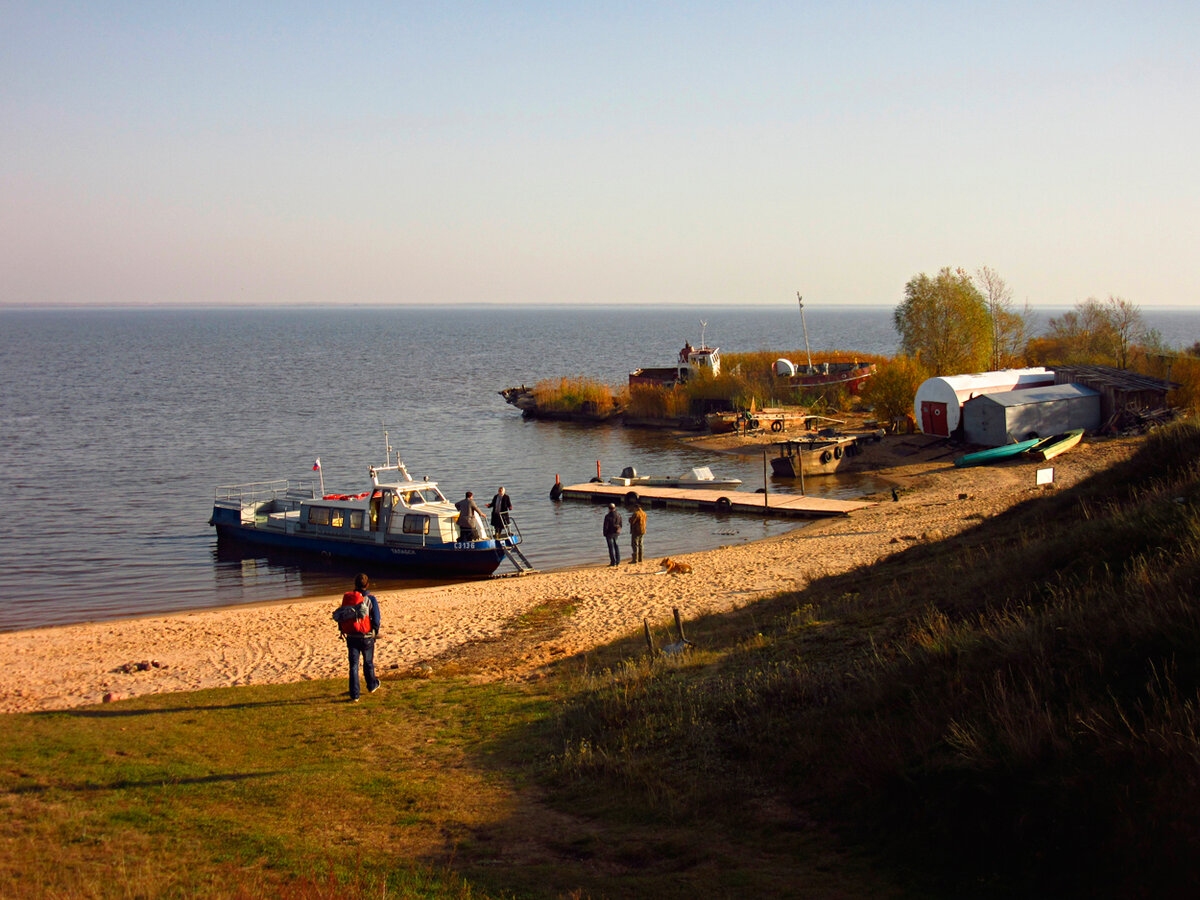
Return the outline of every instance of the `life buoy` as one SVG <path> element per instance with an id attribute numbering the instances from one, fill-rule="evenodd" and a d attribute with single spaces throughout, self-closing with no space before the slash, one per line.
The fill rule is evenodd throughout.
<path id="1" fill-rule="evenodd" d="M 625 503 L 631 504 L 636 503 L 639 499 L 639 495 L 634 491 L 630 491 L 626 493 L 625 498 Z"/>
<path id="2" fill-rule="evenodd" d="M 720 511 L 727 511 L 731 509 L 731 502 L 728 497 L 723 496 L 716 499 L 716 508 Z"/>
<path id="3" fill-rule="evenodd" d="M 760 423 L 758 419 L 750 419 L 747 426 L 751 429 L 757 429 L 760 427 Z"/>
<path id="4" fill-rule="evenodd" d="M 557 501 L 561 499 L 563 491 L 563 486 L 561 482 L 557 482 L 552 488 L 549 496 L 552 501 Z"/>
<path id="5" fill-rule="evenodd" d="M 834 457 L 837 459 L 841 459 L 843 455 L 843 450 L 840 445 L 835 447 L 833 451 Z"/>
<path id="6" fill-rule="evenodd" d="M 832 458 L 831 454 L 829 450 L 823 450 L 820 456 L 820 462 L 824 464 L 829 462 Z"/>
<path id="7" fill-rule="evenodd" d="M 783 431 L 784 424 L 782 420 L 774 420 L 771 425 L 771 430 L 777 433 Z"/>

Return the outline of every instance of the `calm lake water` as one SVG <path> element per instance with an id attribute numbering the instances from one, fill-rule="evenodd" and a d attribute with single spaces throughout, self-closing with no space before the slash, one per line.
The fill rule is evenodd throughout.
<path id="1" fill-rule="evenodd" d="M 207 521 L 217 484 L 311 476 L 313 459 L 320 456 L 328 492 L 361 491 L 369 464 L 382 462 L 385 426 L 414 476 L 435 479 L 453 500 L 469 489 L 486 501 L 502 483 L 512 495 L 527 557 L 542 570 L 606 562 L 599 505 L 548 500 L 557 473 L 566 484 L 589 479 L 599 461 L 606 476 L 633 464 L 643 473 L 676 475 L 699 463 L 758 487 L 764 478 L 762 454 L 711 457 L 663 433 L 526 421 L 497 394 L 504 387 L 562 375 L 581 375 L 620 384 L 634 367 L 670 364 L 685 340 L 699 344 L 703 319 L 708 342 L 726 351 L 791 351 L 804 346 L 798 311 L 787 305 L 777 308 L 633 310 L 625 309 L 366 309 L 0 311 L 0 427 L 0 481 L 5 513 L 0 519 L 0 630 L 253 602 L 340 591 L 347 582 L 345 569 L 223 554 Z M 651 512 L 646 554 L 656 556 L 754 540 L 795 528 L 797 521 L 656 510 Z M 806 310 L 811 347 L 889 354 L 897 351 L 890 308 L 827 310 Z M 1176 346 L 1200 340 L 1200 314 L 1176 313 L 1146 319 Z M 874 488 L 872 482 L 827 479 L 808 483 L 809 490 L 851 498 Z M 771 479 L 771 491 L 799 490 L 788 481 Z M 411 584 L 378 575 L 382 590 Z"/>

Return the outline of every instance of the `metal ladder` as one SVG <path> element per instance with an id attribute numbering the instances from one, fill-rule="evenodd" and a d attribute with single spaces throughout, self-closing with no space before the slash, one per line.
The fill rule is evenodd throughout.
<path id="1" fill-rule="evenodd" d="M 519 529 L 510 514 L 507 518 L 508 534 L 502 538 L 497 536 L 496 540 L 503 550 L 506 556 L 516 569 L 518 574 L 524 574 L 537 571 L 519 548 L 514 541 L 514 535 L 518 540 L 521 536 Z"/>

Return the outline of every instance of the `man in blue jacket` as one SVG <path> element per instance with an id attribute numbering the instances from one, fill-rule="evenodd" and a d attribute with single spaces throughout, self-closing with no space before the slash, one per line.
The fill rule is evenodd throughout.
<path id="1" fill-rule="evenodd" d="M 349 655 L 349 674 L 350 702 L 358 702 L 360 697 L 359 668 L 359 658 L 361 654 L 363 671 L 368 691 L 373 693 L 380 687 L 380 681 L 375 674 L 374 657 L 375 642 L 379 633 L 381 621 L 379 604 L 376 597 L 368 592 L 369 578 L 365 573 L 359 573 L 355 580 L 355 590 L 367 599 L 369 606 L 369 618 L 371 630 L 365 633 L 346 632 L 345 637 Z"/>

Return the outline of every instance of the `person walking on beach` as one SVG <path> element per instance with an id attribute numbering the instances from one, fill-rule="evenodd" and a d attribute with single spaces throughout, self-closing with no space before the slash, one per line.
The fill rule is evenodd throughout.
<path id="1" fill-rule="evenodd" d="M 473 500 L 473 492 L 467 491 L 463 500 L 458 501 L 455 505 L 459 512 L 458 521 L 460 529 L 460 542 L 470 542 L 478 539 L 475 526 L 475 515 L 479 516 L 480 522 L 482 522 L 482 512 Z"/>
<path id="2" fill-rule="evenodd" d="M 495 536 L 500 537 L 507 534 L 509 526 L 509 512 L 512 507 L 512 500 L 501 485 L 492 500 L 487 506 L 492 509 L 491 518 L 491 525 Z"/>
<path id="3" fill-rule="evenodd" d="M 377 598 L 368 592 L 369 578 L 364 572 L 355 577 L 355 590 L 344 595 L 341 608 L 352 608 L 356 612 L 339 620 L 339 628 L 346 641 L 349 658 L 349 688 L 350 702 L 358 702 L 360 698 L 359 667 L 360 658 L 368 692 L 373 693 L 380 687 L 380 681 L 376 675 L 374 661 L 375 642 L 380 630 L 380 610 Z"/>
<path id="4" fill-rule="evenodd" d="M 637 503 L 634 511 L 630 517 L 631 549 L 631 564 L 643 562 L 643 540 L 646 529 L 646 514 L 640 503 Z"/>
<path id="5" fill-rule="evenodd" d="M 610 503 L 608 512 L 604 519 L 603 526 L 603 533 L 606 539 L 610 560 L 610 566 L 617 566 L 620 561 L 620 553 L 618 540 L 623 526 L 623 520 L 615 505 Z"/>

